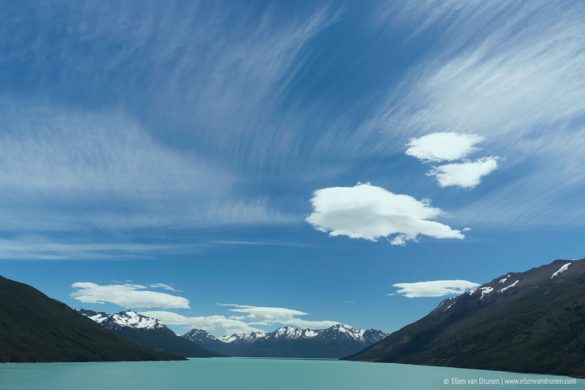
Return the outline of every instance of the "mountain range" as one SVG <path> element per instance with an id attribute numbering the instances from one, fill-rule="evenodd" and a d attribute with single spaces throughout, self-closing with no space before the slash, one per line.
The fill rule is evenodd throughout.
<path id="1" fill-rule="evenodd" d="M 167 352 L 154 351 L 131 342 L 124 338 L 119 337 L 60 302 L 50 298 L 28 285 L 0 277 L 0 362 L 114 361 L 147 360 L 178 360 L 184 358 Z"/>
<path id="2" fill-rule="evenodd" d="M 218 356 L 219 354 L 210 352 L 202 348 L 195 343 L 184 338 L 177 336 L 174 332 L 154 318 L 145 316 L 134 311 L 129 310 L 113 314 L 82 309 L 78 309 L 80 313 L 104 327 L 117 335 L 143 346 L 158 351 L 164 351 L 181 356 L 192 357 L 209 357 Z"/>
<path id="3" fill-rule="evenodd" d="M 462 295 L 444 300 L 427 316 L 401 329 L 363 351 L 347 358 L 354 360 L 444 366 L 506 371 L 568 375 L 580 377 L 585 377 L 585 260 L 560 260 L 523 272 L 510 272 Z"/>
<path id="4" fill-rule="evenodd" d="M 182 336 L 194 342 L 211 351 L 221 354 L 232 356 L 263 357 L 328 358 L 337 358 L 357 352 L 383 339 L 387 335 L 381 331 L 373 329 L 368 330 L 356 329 L 346 325 L 338 324 L 329 328 L 319 330 L 301 329 L 293 327 L 282 327 L 268 333 L 256 332 L 239 335 L 235 334 L 218 338 L 201 329 L 194 329 Z"/>
<path id="5" fill-rule="evenodd" d="M 180 337 L 156 319 L 131 311 L 110 314 L 85 310 L 74 310 L 27 285 L 0 277 L 0 362 L 103 361 L 138 360 L 178 360 L 185 356 L 219 356 L 334 358 L 345 356 L 351 360 L 442 366 L 585 377 L 585 259 L 579 260 L 560 260 L 523 272 L 507 273 L 464 294 L 444 300 L 425 317 L 389 335 L 377 330 L 362 330 L 339 324 L 326 329 L 316 330 L 283 327 L 271 332 L 262 332 L 216 337 L 201 329 L 194 329 Z"/>

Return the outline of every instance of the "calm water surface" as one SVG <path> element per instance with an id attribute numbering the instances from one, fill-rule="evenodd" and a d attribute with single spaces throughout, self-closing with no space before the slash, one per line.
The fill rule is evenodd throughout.
<path id="1" fill-rule="evenodd" d="M 513 389 L 585 389 L 585 381 L 578 380 L 576 384 L 547 385 L 543 384 L 504 384 L 503 380 L 554 379 L 571 379 L 559 377 L 504 373 L 491 371 L 469 370 L 420 366 L 315 360 L 232 358 L 213 358 L 174 362 L 67 363 L 31 364 L 0 364 L 0 389 L 16 390 L 21 389 L 89 390 L 96 389 L 148 389 L 255 390 L 341 390 L 398 389 L 413 390 L 452 389 L 495 389 L 500 388 Z"/>

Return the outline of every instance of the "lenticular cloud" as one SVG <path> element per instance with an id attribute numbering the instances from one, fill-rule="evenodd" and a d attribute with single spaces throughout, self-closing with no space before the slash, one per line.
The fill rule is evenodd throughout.
<path id="1" fill-rule="evenodd" d="M 438 132 L 411 139 L 405 153 L 426 163 L 452 161 L 464 159 L 462 162 L 434 166 L 426 175 L 435 177 L 441 187 L 456 186 L 464 188 L 473 188 L 481 183 L 482 177 L 487 176 L 498 167 L 498 157 L 490 156 L 471 161 L 464 158 L 477 150 L 476 144 L 483 142 L 484 138 L 477 135 L 452 132 Z"/>
<path id="2" fill-rule="evenodd" d="M 490 156 L 473 161 L 468 161 L 461 163 L 454 163 L 442 165 L 433 168 L 427 175 L 436 177 L 441 187 L 456 186 L 464 188 L 472 188 L 480 184 L 482 177 L 487 176 L 496 169 L 498 165 L 497 161 L 497 157 Z"/>
<path id="3" fill-rule="evenodd" d="M 474 146 L 483 141 L 483 137 L 477 135 L 452 132 L 438 132 L 425 135 L 419 138 L 414 138 L 410 140 L 406 154 L 414 157 L 425 162 L 437 162 L 458 160 L 466 157 L 478 149 Z"/>
<path id="4" fill-rule="evenodd" d="M 189 299 L 182 297 L 160 292 L 146 290 L 147 286 L 136 284 L 117 284 L 101 285 L 90 282 L 76 282 L 71 286 L 76 290 L 70 295 L 75 299 L 84 303 L 100 303 L 98 304 L 110 303 L 127 308 L 166 308 L 189 309 Z"/>
<path id="5" fill-rule="evenodd" d="M 344 236 L 375 241 L 381 238 L 390 238 L 393 245 L 405 245 L 408 240 L 415 240 L 421 235 L 441 239 L 464 239 L 462 232 L 435 220 L 443 213 L 440 209 L 431 207 L 428 202 L 418 200 L 408 195 L 395 194 L 383 188 L 368 184 L 358 184 L 353 187 L 336 187 L 320 189 L 314 192 L 311 202 L 314 211 L 305 220 L 320 231 L 327 232 L 332 236 Z"/>
<path id="6" fill-rule="evenodd" d="M 470 290 L 477 288 L 480 284 L 464 280 L 437 280 L 433 281 L 429 281 L 409 283 L 397 283 L 392 286 L 398 289 L 396 293 L 409 298 L 432 297 L 439 297 L 453 295 L 458 295 Z"/>

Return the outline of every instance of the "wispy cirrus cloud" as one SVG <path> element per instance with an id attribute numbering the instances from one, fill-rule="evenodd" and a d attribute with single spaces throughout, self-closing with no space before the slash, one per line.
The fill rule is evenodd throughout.
<path id="1" fill-rule="evenodd" d="M 324 4 L 302 7 L 296 15 L 279 13 L 278 8 L 175 3 L 141 8 L 142 17 L 135 18 L 135 7 L 49 2 L 36 7 L 8 6 L 0 12 L 10 13 L 7 31 L 0 39 L 0 49 L 4 54 L 0 79 L 0 148 L 5 151 L 0 158 L 0 232 L 8 237 L 32 234 L 45 237 L 49 241 L 65 241 L 64 231 L 72 238 L 67 244 L 73 249 L 76 240 L 101 235 L 158 238 L 169 232 L 206 228 L 289 224 L 303 221 L 295 211 L 284 210 L 262 189 L 256 189 L 253 174 L 291 151 L 290 144 L 296 136 L 271 120 L 290 80 L 306 60 L 300 55 L 314 37 L 337 20 L 340 8 Z M 36 259 L 62 258 L 63 253 L 37 254 Z M 53 24 L 68 26 L 55 37 Z M 97 250 L 87 258 L 107 253 Z M 35 25 L 34 32 L 22 27 Z M 81 55 L 78 47 L 88 50 Z"/>
<path id="2" fill-rule="evenodd" d="M 8 238 L 0 238 L 0 259 L 5 260 L 116 260 L 143 259 L 164 254 L 168 255 L 193 251 L 206 245 L 205 244 L 157 243 L 151 243 L 124 241 L 112 241 L 102 242 L 94 240 L 49 239 L 40 235 L 26 235 L 22 236 L 12 236 Z"/>
<path id="3" fill-rule="evenodd" d="M 556 1 L 545 4 L 508 2 L 452 1 L 439 4 L 424 1 L 411 4 L 394 4 L 379 14 L 379 28 L 407 28 L 412 30 L 411 38 L 415 39 L 431 31 L 437 32 L 437 42 L 419 66 L 412 68 L 402 82 L 399 90 L 391 92 L 378 111 L 361 129 L 362 135 L 375 134 L 388 140 L 387 144 L 377 143 L 391 152 L 397 148 L 393 140 L 431 133 L 439 129 L 451 132 L 476 134 L 486 139 L 483 149 L 487 155 L 499 155 L 505 159 L 507 171 L 521 167 L 524 175 L 520 180 L 516 178 L 455 211 L 454 216 L 464 221 L 494 224 L 524 224 L 585 223 L 584 213 L 567 213 L 577 208 L 579 198 L 574 195 L 585 190 L 585 174 L 579 167 L 585 163 L 582 156 L 585 107 L 585 42 L 582 38 L 585 30 L 581 21 L 585 12 L 583 3 L 575 1 L 564 2 L 562 7 Z M 470 167 L 455 166 L 450 168 L 459 170 Z"/>
<path id="4" fill-rule="evenodd" d="M 10 114 L 3 117 L 3 126 L 20 130 L 0 133 L 0 147 L 5 151 L 0 158 L 0 186 L 6 190 L 0 197 L 3 201 L 0 210 L 6 223 L 3 229 L 35 231 L 75 230 L 96 228 L 110 230 L 140 228 L 190 227 L 237 224 L 266 224 L 291 222 L 291 217 L 270 208 L 263 199 L 244 199 L 237 194 L 235 176 L 220 166 L 159 142 L 141 126 L 130 118 L 112 113 L 106 116 L 60 110 L 52 107 L 18 105 L 2 102 Z"/>
<path id="5" fill-rule="evenodd" d="M 212 240 L 203 239 L 187 243 L 180 240 L 175 241 L 162 238 L 146 242 L 142 240 L 137 241 L 107 238 L 108 239 L 75 237 L 56 237 L 52 238 L 50 234 L 11 234 L 4 238 L 0 238 L 0 260 L 46 261 L 51 260 L 69 260 L 73 261 L 96 260 L 127 260 L 152 259 L 162 256 L 174 256 L 206 250 L 213 247 L 228 246 L 299 247 L 304 248 L 310 245 L 296 242 L 278 241 Z M 62 229 L 69 229 L 72 225 L 63 225 Z M 162 283 L 156 287 L 165 288 Z"/>
<path id="6" fill-rule="evenodd" d="M 232 168 L 253 169 L 274 163 L 274 156 L 283 157 L 291 153 L 291 142 L 297 143 L 296 135 L 271 117 L 280 111 L 278 105 L 295 75 L 308 59 L 301 54 L 317 35 L 340 18 L 342 8 L 328 3 L 308 4 L 298 7 L 294 13 L 282 10 L 280 6 L 258 7 L 245 4 L 212 4 L 170 2 L 141 8 L 142 17 L 135 17 L 136 8 L 129 3 L 122 7 L 88 3 L 76 5 L 52 2 L 34 7 L 12 7 L 6 29 L 12 34 L 6 34 L 0 42 L 5 58 L 19 66 L 7 67 L 5 88 L 9 93 L 14 84 L 20 85 L 19 91 L 26 91 L 31 79 L 44 86 L 39 100 L 47 99 L 66 106 L 85 106 L 100 111 L 122 109 L 161 139 L 176 139 L 183 148 L 187 147 L 213 161 L 221 152 L 223 164 Z M 37 40 L 31 43 L 28 32 L 17 27 L 34 23 Z M 57 39 L 51 39 L 54 23 L 69 26 Z M 79 46 L 85 47 L 87 51 L 80 55 Z M 114 17 L 121 23 L 110 23 Z M 63 55 L 52 56 L 56 51 Z"/>

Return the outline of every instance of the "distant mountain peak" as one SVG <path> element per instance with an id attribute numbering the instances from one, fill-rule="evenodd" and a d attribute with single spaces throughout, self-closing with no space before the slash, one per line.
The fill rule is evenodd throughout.
<path id="1" fill-rule="evenodd" d="M 143 345 L 156 350 L 165 350 L 182 356 L 195 357 L 205 357 L 216 355 L 203 349 L 198 345 L 185 338 L 177 336 L 173 331 L 156 319 L 136 312 L 132 310 L 123 311 L 111 314 L 82 309 L 78 309 L 78 312 L 98 323 L 109 330 L 138 344 Z"/>
<path id="2" fill-rule="evenodd" d="M 229 355 L 240 356 L 274 356 L 303 357 L 339 357 L 344 355 L 345 351 L 358 351 L 380 340 L 386 336 L 384 332 L 372 329 L 368 330 L 354 328 L 348 325 L 336 324 L 326 329 L 305 329 L 292 326 L 284 326 L 269 332 L 254 332 L 242 334 L 234 334 L 216 337 L 201 329 L 193 329 L 182 336 L 211 350 Z"/>

